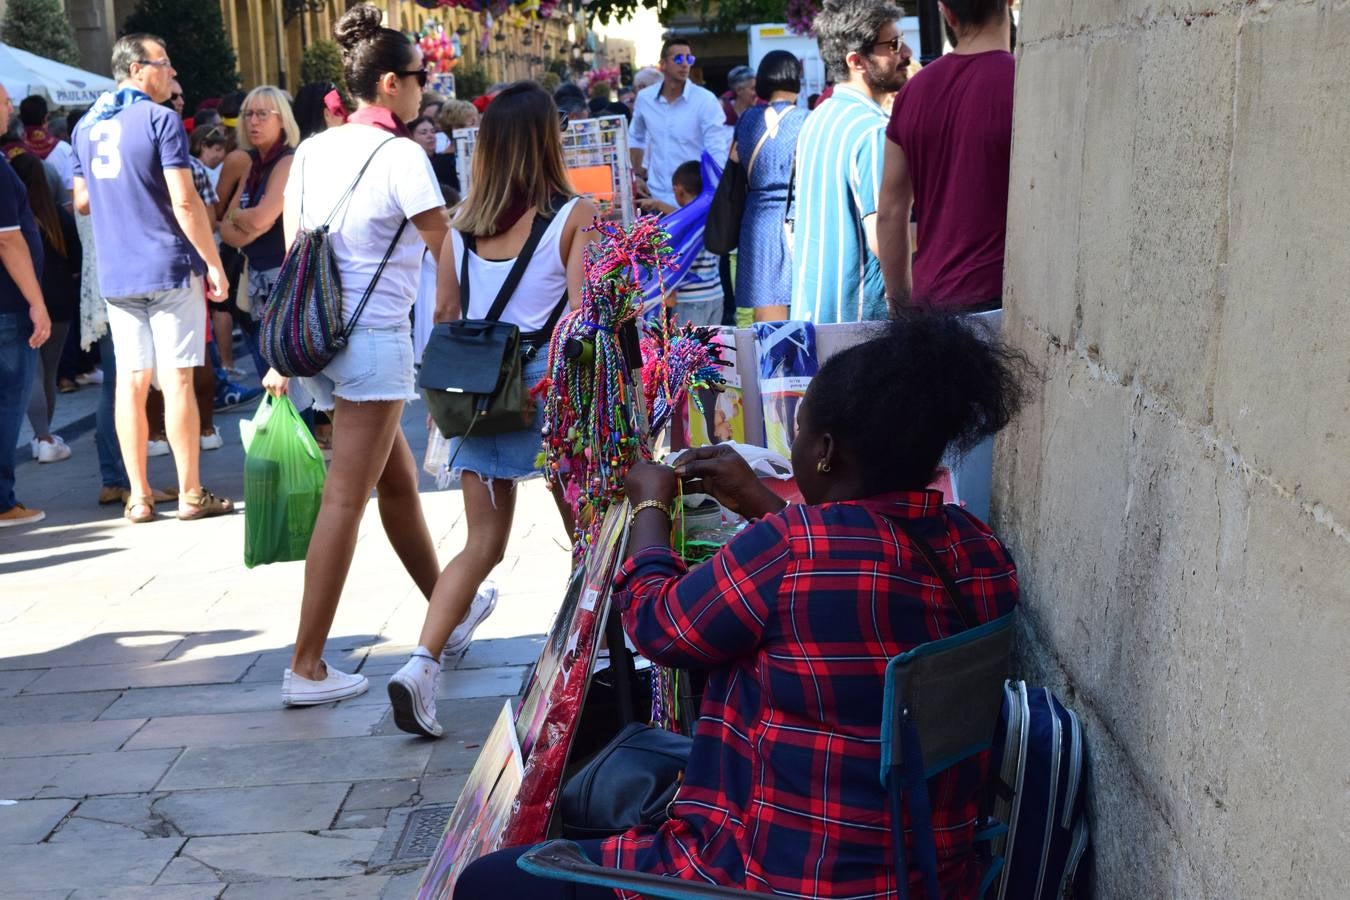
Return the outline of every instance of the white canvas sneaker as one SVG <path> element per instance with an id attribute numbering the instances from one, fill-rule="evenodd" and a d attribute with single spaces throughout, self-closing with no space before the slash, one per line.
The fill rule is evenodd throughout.
<path id="1" fill-rule="evenodd" d="M 42 464 L 57 462 L 68 459 L 72 452 L 64 442 L 57 437 L 51 442 L 38 441 L 36 459 Z"/>
<path id="2" fill-rule="evenodd" d="M 390 678 L 387 688 L 397 727 L 406 732 L 433 738 L 441 737 L 443 731 L 437 720 L 435 704 L 440 665 L 423 647 L 418 647 L 404 666 Z"/>
<path id="3" fill-rule="evenodd" d="M 171 452 L 170 445 L 167 440 L 150 440 L 147 444 L 147 457 L 155 457 L 167 455 Z"/>
<path id="4" fill-rule="evenodd" d="M 310 680 L 296 674 L 287 668 L 283 676 L 282 703 L 288 706 L 304 706 L 335 702 L 364 694 L 368 690 L 369 682 L 365 676 L 341 672 L 325 661 L 326 677 L 321 681 Z"/>
<path id="5" fill-rule="evenodd" d="M 451 634 L 442 652 L 442 658 L 458 655 L 467 649 L 477 628 L 493 611 L 497 602 L 498 590 L 493 582 L 485 581 L 478 589 L 464 618 Z"/>

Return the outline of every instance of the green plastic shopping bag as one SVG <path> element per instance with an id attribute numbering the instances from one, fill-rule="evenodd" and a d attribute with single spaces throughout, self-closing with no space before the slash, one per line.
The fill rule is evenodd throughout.
<path id="1" fill-rule="evenodd" d="M 244 479 L 245 511 L 245 564 L 248 569 L 261 564 L 304 559 L 321 501 L 326 469 L 320 449 L 288 397 L 265 397 L 252 420 L 239 423 L 246 456 Z"/>

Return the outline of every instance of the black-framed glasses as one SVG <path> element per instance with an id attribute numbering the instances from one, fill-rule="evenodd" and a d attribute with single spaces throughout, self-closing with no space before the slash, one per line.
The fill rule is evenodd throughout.
<path id="1" fill-rule="evenodd" d="M 672 57 L 672 61 L 677 64 L 694 66 L 697 57 L 691 53 L 689 54 L 676 54 Z"/>
<path id="2" fill-rule="evenodd" d="M 570 114 L 565 110 L 558 110 L 558 117 L 561 130 L 565 133 L 568 129 L 570 124 Z"/>
<path id="3" fill-rule="evenodd" d="M 883 41 L 875 41 L 866 47 L 869 53 L 878 47 L 888 47 L 893 55 L 899 55 L 901 49 L 904 45 L 903 36 L 897 36 L 889 40 Z"/>
<path id="4" fill-rule="evenodd" d="M 429 79 L 429 70 L 424 67 L 418 70 L 395 70 L 393 73 L 400 77 L 416 77 L 419 87 L 425 88 Z"/>
<path id="5" fill-rule="evenodd" d="M 170 101 L 178 101 L 183 99 L 183 95 L 180 93 L 172 93 L 170 96 Z"/>

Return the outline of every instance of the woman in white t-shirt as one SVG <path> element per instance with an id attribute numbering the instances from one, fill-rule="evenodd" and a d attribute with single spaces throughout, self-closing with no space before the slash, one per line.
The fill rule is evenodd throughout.
<path id="1" fill-rule="evenodd" d="M 597 233 L 586 230 L 596 216 L 595 204 L 574 195 L 563 160 L 558 112 L 551 97 L 534 83 L 520 82 L 498 94 L 485 112 L 478 132 L 468 196 L 458 208 L 440 258 L 435 322 L 485 318 L 541 216 L 542 236 L 500 318 L 518 326 L 526 353 L 524 376 L 526 385 L 535 385 L 547 372 L 547 344 L 558 317 L 568 303 L 574 308 L 580 304 L 585 246 Z M 406 665 L 391 678 L 388 687 L 397 727 L 433 738 L 442 734 L 434 709 L 441 652 L 458 653 L 468 646 L 474 629 L 496 605 L 496 590 L 484 581 L 504 556 L 514 511 L 516 481 L 540 474 L 542 407 L 532 429 L 491 436 L 472 436 L 450 442 L 456 473 L 460 475 L 467 525 L 466 544 L 437 580 L 417 647 Z M 468 273 L 468 309 L 464 309 L 461 273 Z M 566 523 L 566 505 L 558 499 Z"/>
<path id="2" fill-rule="evenodd" d="M 333 30 L 342 49 L 347 86 L 360 104 L 347 123 L 311 137 L 297 149 L 285 191 L 284 225 L 288 247 L 298 229 L 318 227 L 336 210 L 329 228 L 343 290 L 343 316 L 350 322 L 387 251 L 390 256 L 352 330 L 349 343 L 317 377 L 302 379 L 320 410 L 334 410 L 333 455 L 306 561 L 301 619 L 291 667 L 285 671 L 281 698 L 286 705 L 311 705 L 353 697 L 369 688 L 366 677 L 338 672 L 321 658 L 355 548 L 358 527 L 372 489 L 376 490 L 383 525 L 395 551 L 420 590 L 429 597 L 440 570 L 434 546 L 420 507 L 417 466 L 399 424 L 406 400 L 415 399 L 410 313 L 417 291 L 423 250 L 439 255 L 448 227 L 448 217 L 425 151 L 407 137 L 403 122 L 415 118 L 427 76 L 419 49 L 400 32 L 380 26 L 381 12 L 365 3 L 346 11 Z M 286 379 L 271 371 L 263 383 L 273 394 L 286 392 Z"/>

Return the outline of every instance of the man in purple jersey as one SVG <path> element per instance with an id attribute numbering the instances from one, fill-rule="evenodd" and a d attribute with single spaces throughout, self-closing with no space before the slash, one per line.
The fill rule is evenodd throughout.
<path id="1" fill-rule="evenodd" d="M 193 182 L 187 135 L 175 111 L 159 105 L 170 98 L 175 73 L 162 40 L 149 34 L 131 34 L 119 39 L 112 50 L 112 68 L 118 90 L 102 94 L 80 122 L 72 139 L 75 148 L 74 193 L 76 209 L 93 217 L 100 291 L 106 299 L 117 367 L 116 417 L 118 437 L 132 490 L 124 514 L 132 522 L 147 522 L 156 517 L 146 469 L 148 427 L 144 403 L 153 380 L 164 392 L 167 433 L 180 481 L 178 518 L 193 519 L 233 512 L 232 502 L 208 492 L 199 481 L 199 414 L 193 392 L 193 368 L 205 362 L 205 296 L 217 302 L 225 297 L 227 282 L 213 238 L 210 219 Z"/>

